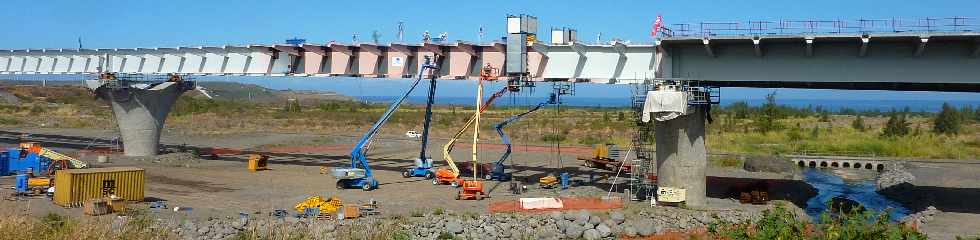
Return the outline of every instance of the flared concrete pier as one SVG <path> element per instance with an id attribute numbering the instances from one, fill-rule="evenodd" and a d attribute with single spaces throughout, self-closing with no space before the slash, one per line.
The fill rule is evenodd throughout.
<path id="1" fill-rule="evenodd" d="M 696 207 L 706 205 L 706 172 L 707 158 L 705 144 L 705 110 L 700 108 L 695 108 L 694 112 L 666 121 L 656 121 L 655 137 L 656 141 L 657 179 L 658 186 L 665 187 L 681 188 L 686 189 L 686 205 Z"/>
<path id="2" fill-rule="evenodd" d="M 189 81 L 127 84 L 122 82 L 101 80 L 87 80 L 86 85 L 96 93 L 98 97 L 107 100 L 111 103 L 123 143 L 124 155 L 129 156 L 154 156 L 158 154 L 160 134 L 167 116 L 177 98 L 184 92 L 194 88 L 194 83 Z"/>

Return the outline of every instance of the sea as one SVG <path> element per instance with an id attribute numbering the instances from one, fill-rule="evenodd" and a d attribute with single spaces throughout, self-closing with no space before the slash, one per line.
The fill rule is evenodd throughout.
<path id="1" fill-rule="evenodd" d="M 814 108 L 819 107 L 833 111 L 838 111 L 842 109 L 851 109 L 859 111 L 879 111 L 886 112 L 894 109 L 899 110 L 907 107 L 914 112 L 939 112 L 944 103 L 949 103 L 958 108 L 965 106 L 980 107 L 980 99 L 974 100 L 876 100 L 868 101 L 843 99 L 777 99 L 777 104 L 799 108 L 810 107 Z M 631 98 L 611 98 L 566 96 L 561 99 L 562 104 L 566 106 L 587 107 L 609 107 L 614 108 L 630 106 Z M 437 105 L 450 105 L 471 106 L 475 105 L 475 99 L 471 97 L 439 97 L 434 100 Z M 547 97 L 521 97 L 516 101 L 497 99 L 496 105 L 533 105 L 547 100 Z M 761 106 L 766 100 L 759 98 L 735 99 L 721 99 L 720 106 L 727 106 L 736 102 L 743 101 L 752 106 Z M 400 96 L 355 96 L 355 98 L 366 101 L 380 103 L 391 102 Z M 424 104 L 428 98 L 421 96 L 409 96 L 406 102 L 416 104 Z"/>

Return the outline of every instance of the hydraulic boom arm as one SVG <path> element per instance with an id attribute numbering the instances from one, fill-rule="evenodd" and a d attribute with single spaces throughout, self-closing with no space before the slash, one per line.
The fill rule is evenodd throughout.
<path id="1" fill-rule="evenodd" d="M 434 64 L 429 62 L 428 57 L 426 57 L 426 62 L 421 67 L 419 71 L 418 77 L 408 90 L 398 99 L 391 104 L 381 117 L 365 134 L 354 147 L 351 152 L 351 168 L 357 168 L 359 164 L 365 171 L 365 177 L 369 178 L 373 176 L 368 163 L 364 147 L 370 141 L 380 128 L 391 116 L 395 111 L 417 86 L 423 78 L 423 74 L 427 68 L 433 70 L 430 76 L 434 81 L 436 77 L 434 73 L 439 68 Z M 434 87 L 430 91 L 434 90 Z"/>
<path id="2" fill-rule="evenodd" d="M 475 122 L 476 118 L 476 112 L 464 125 L 444 146 L 443 153 L 443 157 L 455 175 L 458 177 L 460 172 L 450 154 L 453 149 L 455 144 L 465 131 L 467 129 Z M 501 96 L 508 91 L 508 87 L 504 87 L 504 88 L 492 94 L 479 108 L 479 112 L 484 112 L 493 103 L 495 99 Z"/>
<path id="3" fill-rule="evenodd" d="M 542 107 L 549 104 L 556 104 L 556 94 L 551 94 L 548 100 L 537 105 L 531 108 L 527 111 L 510 117 L 501 122 L 496 124 L 494 127 L 497 132 L 505 145 L 505 151 L 498 161 L 494 165 L 502 165 L 504 161 L 508 158 L 512 151 L 512 145 L 506 133 L 501 129 L 511 123 L 518 120 L 531 113 L 538 110 Z"/>

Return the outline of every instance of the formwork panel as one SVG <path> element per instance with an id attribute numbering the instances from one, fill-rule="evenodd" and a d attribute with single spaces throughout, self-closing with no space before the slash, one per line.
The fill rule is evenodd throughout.
<path id="1" fill-rule="evenodd" d="M 56 58 L 52 56 L 41 56 L 40 58 L 38 67 L 37 72 L 41 72 L 46 73 L 52 72 L 54 68 Z"/>
<path id="2" fill-rule="evenodd" d="M 72 60 L 71 56 L 65 55 L 61 55 L 63 56 L 57 56 L 55 57 L 55 61 L 52 72 L 60 73 L 64 73 L 69 71 L 70 65 L 72 64 Z"/>
<path id="3" fill-rule="evenodd" d="M 68 72 L 74 72 L 76 73 L 81 72 L 85 72 L 85 70 L 89 63 L 89 61 L 88 63 L 89 57 L 84 55 L 73 55 L 75 56 L 71 56 L 71 64 L 68 70 Z"/>
<path id="4" fill-rule="evenodd" d="M 132 167 L 111 167 L 107 168 L 77 169 L 60 170 L 55 173 L 55 192 L 53 200 L 55 204 L 66 207 L 74 207 L 79 206 L 86 200 L 94 198 L 102 198 L 114 195 L 128 201 L 142 201 L 144 197 L 145 184 L 144 179 L 144 169 Z"/>
<path id="5" fill-rule="evenodd" d="M 93 55 L 88 57 L 89 60 L 87 65 L 85 69 L 85 72 L 99 72 L 99 68 L 105 67 L 104 65 L 108 63 L 104 63 L 105 59 L 101 56 L 95 55 Z"/>
<path id="6" fill-rule="evenodd" d="M 11 57 L 6 56 L 2 56 L 1 58 L 0 56 L 0 72 L 7 71 L 8 71 L 8 67 L 11 61 Z"/>
<path id="7" fill-rule="evenodd" d="M 123 57 L 125 61 L 120 72 L 129 73 L 139 73 L 140 69 L 143 65 L 144 58 L 140 55 L 124 55 Z"/>
<path id="8" fill-rule="evenodd" d="M 144 59 L 140 72 L 145 74 L 152 73 L 158 73 L 161 67 L 162 61 L 162 56 L 156 55 L 146 54 L 148 55 L 144 55 Z"/>
<path id="9" fill-rule="evenodd" d="M 181 64 L 183 61 L 182 55 L 174 54 L 166 54 L 163 58 L 161 72 L 166 73 L 179 73 Z"/>
<path id="10" fill-rule="evenodd" d="M 26 58 L 24 57 L 15 57 L 17 56 L 9 58 L 11 59 L 8 67 L 7 71 L 14 72 L 23 72 L 26 64 Z"/>

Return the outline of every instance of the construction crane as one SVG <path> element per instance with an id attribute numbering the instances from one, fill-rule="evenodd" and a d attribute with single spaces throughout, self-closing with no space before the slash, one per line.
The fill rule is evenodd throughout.
<path id="1" fill-rule="evenodd" d="M 455 133 L 443 147 L 443 157 L 446 161 L 449 168 L 440 168 L 436 170 L 436 177 L 432 181 L 433 185 L 444 184 L 448 184 L 454 187 L 458 187 L 462 184 L 463 180 L 460 176 L 460 170 L 455 163 L 451 155 L 451 153 L 457 141 L 468 128 L 476 122 L 477 114 L 486 111 L 494 101 L 494 100 L 503 95 L 509 90 L 514 92 L 514 89 L 509 87 L 504 87 L 504 88 L 494 93 L 480 106 L 478 110 L 463 126 L 460 130 Z M 493 68 L 488 65 L 481 70 L 481 79 L 485 79 L 490 80 L 495 79 L 497 68 Z"/>
<path id="2" fill-rule="evenodd" d="M 522 113 L 514 115 L 495 125 L 494 127 L 503 142 L 505 146 L 505 150 L 501 157 L 494 163 L 485 165 L 483 168 L 487 170 L 484 179 L 486 180 L 509 181 L 513 175 L 505 172 L 506 168 L 504 164 L 505 160 L 509 157 L 512 152 L 512 145 L 508 136 L 503 130 L 505 126 L 522 118 L 529 114 L 534 112 L 547 105 L 557 103 L 556 96 L 553 92 L 546 101 L 542 102 Z"/>
<path id="3" fill-rule="evenodd" d="M 438 60 L 438 55 L 434 61 L 426 56 L 423 64 L 419 70 L 418 77 L 405 94 L 394 101 L 382 115 L 378 121 L 369 129 L 354 147 L 351 152 L 351 167 L 347 168 L 334 168 L 332 173 L 338 180 L 335 186 L 339 189 L 356 188 L 360 188 L 367 191 L 377 188 L 378 183 L 370 169 L 366 155 L 367 150 L 365 146 L 370 142 L 381 127 L 392 115 L 395 111 L 419 84 L 423 78 L 423 74 L 427 69 L 430 70 L 430 81 L 435 81 L 438 68 L 433 62 Z"/>
<path id="4" fill-rule="evenodd" d="M 402 173 L 403 177 L 423 177 L 426 179 L 431 179 L 435 176 L 431 170 L 432 164 L 432 159 L 425 156 L 426 155 L 429 131 L 432 113 L 432 107 L 435 95 L 437 83 L 436 78 L 432 77 L 430 81 L 429 91 L 428 92 L 422 133 L 420 138 L 421 142 L 419 157 L 415 161 L 415 167 L 407 169 Z"/>

